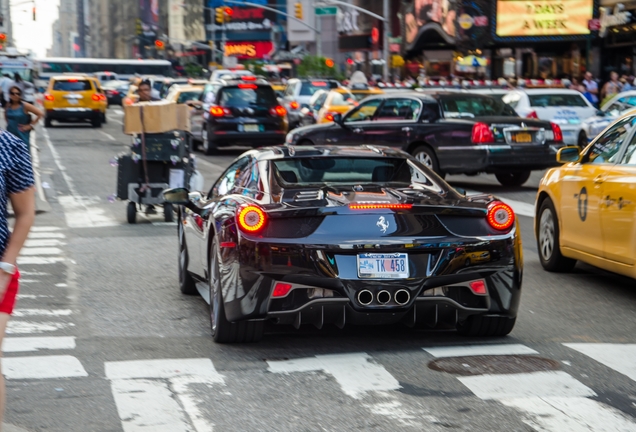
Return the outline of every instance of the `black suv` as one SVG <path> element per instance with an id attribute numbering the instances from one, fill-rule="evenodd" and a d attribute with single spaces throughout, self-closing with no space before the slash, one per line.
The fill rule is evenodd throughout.
<path id="1" fill-rule="evenodd" d="M 202 150 L 207 154 L 213 154 L 218 147 L 235 145 L 253 147 L 282 144 L 288 129 L 287 111 L 278 101 L 274 90 L 267 81 L 251 76 L 245 76 L 240 79 L 222 80 L 209 83 L 205 88 L 198 102 L 193 104 L 194 108 L 191 115 L 191 133 L 193 140 L 201 142 Z"/>

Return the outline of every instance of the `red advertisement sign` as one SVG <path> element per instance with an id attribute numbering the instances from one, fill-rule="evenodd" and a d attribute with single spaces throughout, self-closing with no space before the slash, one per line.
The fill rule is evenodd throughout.
<path id="1" fill-rule="evenodd" d="M 274 44 L 270 41 L 234 41 L 230 42 L 226 42 L 225 49 L 225 55 L 237 57 L 239 59 L 261 59 L 265 56 L 271 55 L 274 50 Z"/>

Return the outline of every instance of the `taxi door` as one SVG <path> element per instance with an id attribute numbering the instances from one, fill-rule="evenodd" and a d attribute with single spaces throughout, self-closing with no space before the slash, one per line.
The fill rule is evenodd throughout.
<path id="1" fill-rule="evenodd" d="M 636 261 L 636 135 L 633 135 L 621 156 L 620 162 L 612 167 L 604 183 L 601 210 L 601 218 L 605 255 L 607 259 L 625 264 L 633 265 Z"/>
<path id="2" fill-rule="evenodd" d="M 605 255 L 601 219 L 601 209 L 603 202 L 605 183 L 619 155 L 623 141 L 629 136 L 631 126 L 629 120 L 624 120 L 617 123 L 600 136 L 582 157 L 581 162 L 564 168 L 564 174 L 562 180 L 560 208 L 561 218 L 561 242 L 562 246 L 601 257 Z"/>

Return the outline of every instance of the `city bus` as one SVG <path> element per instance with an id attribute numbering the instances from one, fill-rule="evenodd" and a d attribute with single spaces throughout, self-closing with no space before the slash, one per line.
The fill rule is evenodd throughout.
<path id="1" fill-rule="evenodd" d="M 64 73 L 82 73 L 91 74 L 97 72 L 109 71 L 115 73 L 121 79 L 127 79 L 136 75 L 147 75 L 164 76 L 168 77 L 172 75 L 172 66 L 170 62 L 166 60 L 122 59 L 84 58 L 50 58 L 35 59 L 38 78 L 35 86 L 41 88 L 45 88 L 51 76 L 58 75 Z"/>

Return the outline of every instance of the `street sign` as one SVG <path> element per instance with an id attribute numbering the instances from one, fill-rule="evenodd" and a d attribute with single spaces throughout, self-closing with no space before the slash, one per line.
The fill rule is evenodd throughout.
<path id="1" fill-rule="evenodd" d="M 327 7 L 316 7 L 315 10 L 315 15 L 328 16 L 333 15 L 337 15 L 337 10 L 339 9 L 335 6 L 331 6 Z"/>

